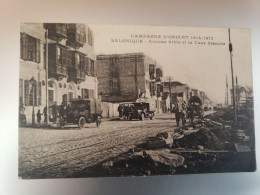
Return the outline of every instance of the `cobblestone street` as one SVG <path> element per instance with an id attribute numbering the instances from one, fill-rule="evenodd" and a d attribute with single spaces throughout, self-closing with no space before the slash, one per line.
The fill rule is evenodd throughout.
<path id="1" fill-rule="evenodd" d="M 85 129 L 80 129 L 76 126 L 67 126 L 63 129 L 50 129 L 28 128 L 19 128 L 19 175 L 23 178 L 58 178 L 69 177 L 74 173 L 79 171 L 87 167 L 95 165 L 97 163 L 125 152 L 141 143 L 148 137 L 154 136 L 160 132 L 166 132 L 173 129 L 176 124 L 171 114 L 162 114 L 157 116 L 152 120 L 147 119 L 143 121 L 120 121 L 116 120 L 112 121 L 105 120 L 98 129 L 94 123 L 86 125 Z"/>

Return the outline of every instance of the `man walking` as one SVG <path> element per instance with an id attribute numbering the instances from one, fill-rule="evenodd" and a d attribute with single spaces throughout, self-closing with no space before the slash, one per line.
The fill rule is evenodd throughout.
<path id="1" fill-rule="evenodd" d="M 58 108 L 57 103 L 55 100 L 54 105 L 51 106 L 52 108 L 53 122 L 54 123 L 56 123 L 58 112 Z"/>

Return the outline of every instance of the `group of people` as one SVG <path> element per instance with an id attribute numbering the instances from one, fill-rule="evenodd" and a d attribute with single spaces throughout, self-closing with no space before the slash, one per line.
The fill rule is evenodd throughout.
<path id="1" fill-rule="evenodd" d="M 192 104 L 191 104 L 188 106 L 185 101 L 181 100 L 182 99 L 177 99 L 177 101 L 172 110 L 173 113 L 175 113 L 175 116 L 177 125 L 178 127 L 181 119 L 183 125 L 185 125 L 187 119 L 190 119 L 190 123 L 193 123 L 194 118 L 196 110 L 195 106 Z"/>
<path id="2" fill-rule="evenodd" d="M 56 123 L 57 122 L 57 118 L 59 118 L 63 120 L 63 122 L 66 116 L 70 111 L 70 105 L 69 103 L 66 107 L 62 102 L 58 107 L 57 102 L 54 102 L 53 106 L 48 107 L 52 109 L 52 113 L 53 123 Z M 43 112 L 42 114 L 40 111 L 40 109 L 38 110 L 37 115 L 37 123 L 40 124 L 41 122 L 41 115 L 44 115 L 44 123 L 47 123 L 47 107 L 44 107 Z"/>
<path id="3" fill-rule="evenodd" d="M 129 118 L 129 114 L 131 110 L 133 110 L 134 105 L 128 105 L 130 104 L 126 105 L 128 104 L 124 105 L 126 104 L 119 104 L 118 108 L 119 116 L 120 118 L 124 118 L 124 119 L 126 118 L 127 119 Z"/>

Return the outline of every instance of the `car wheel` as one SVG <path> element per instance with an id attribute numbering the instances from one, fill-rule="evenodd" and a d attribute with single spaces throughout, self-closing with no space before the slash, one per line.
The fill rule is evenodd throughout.
<path id="1" fill-rule="evenodd" d="M 101 124 L 101 117 L 99 115 L 96 120 L 96 125 L 98 128 Z"/>
<path id="2" fill-rule="evenodd" d="M 83 117 L 80 117 L 78 123 L 78 125 L 80 129 L 84 128 L 86 121 L 87 120 Z"/>

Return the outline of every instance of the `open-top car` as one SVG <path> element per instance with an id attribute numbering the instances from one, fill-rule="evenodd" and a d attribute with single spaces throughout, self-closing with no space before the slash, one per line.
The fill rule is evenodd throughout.
<path id="1" fill-rule="evenodd" d="M 68 108 L 67 106 L 66 114 L 64 118 L 65 123 L 71 123 L 76 124 L 80 127 L 78 128 L 84 128 L 85 124 L 88 123 L 96 123 L 96 125 L 98 128 L 101 123 L 102 114 L 101 107 L 101 103 L 100 99 L 75 99 L 71 101 L 71 106 Z"/>

